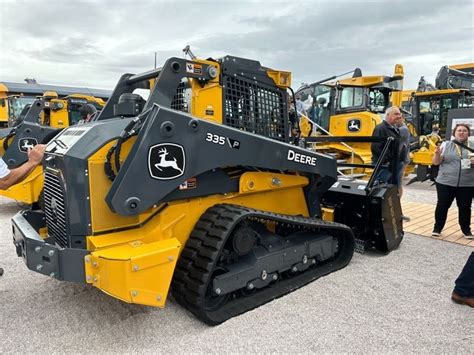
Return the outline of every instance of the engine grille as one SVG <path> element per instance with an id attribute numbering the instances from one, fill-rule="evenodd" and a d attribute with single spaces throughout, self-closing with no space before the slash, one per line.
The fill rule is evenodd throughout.
<path id="1" fill-rule="evenodd" d="M 226 75 L 224 78 L 225 85 L 224 100 L 224 106 L 225 124 L 229 126 L 249 132 L 259 134 L 280 141 L 286 141 L 286 126 L 284 102 L 282 93 L 277 89 L 260 84 L 243 77 L 235 77 Z"/>
<path id="2" fill-rule="evenodd" d="M 60 176 L 49 171 L 45 171 L 44 193 L 44 197 L 46 218 L 46 222 L 49 236 L 54 238 L 57 245 L 64 248 L 68 247 L 69 245 L 67 230 L 68 222 L 66 212 L 66 201 L 64 185 Z"/>

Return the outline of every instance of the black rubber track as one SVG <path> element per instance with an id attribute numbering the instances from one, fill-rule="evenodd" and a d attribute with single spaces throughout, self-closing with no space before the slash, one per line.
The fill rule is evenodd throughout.
<path id="1" fill-rule="evenodd" d="M 354 250 L 354 237 L 350 228 L 341 224 L 323 221 L 319 219 L 296 216 L 290 216 L 255 210 L 236 205 L 220 204 L 210 208 L 204 213 L 196 224 L 178 261 L 171 286 L 172 294 L 177 302 L 189 310 L 204 322 L 210 325 L 217 325 L 235 316 L 243 313 L 284 295 L 320 277 L 345 267 L 351 260 Z M 236 225 L 244 219 L 256 219 L 264 221 L 272 221 L 293 227 L 321 232 L 337 237 L 339 245 L 338 251 L 335 257 L 290 278 L 280 279 L 266 287 L 252 292 L 249 296 L 237 295 L 229 296 L 224 304 L 218 307 L 210 307 L 206 301 L 206 294 L 227 239 Z"/>

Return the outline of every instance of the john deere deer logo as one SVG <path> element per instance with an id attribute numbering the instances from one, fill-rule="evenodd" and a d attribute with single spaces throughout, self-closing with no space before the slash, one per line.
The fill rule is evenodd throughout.
<path id="1" fill-rule="evenodd" d="M 167 180 L 174 179 L 184 174 L 185 166 L 185 155 L 184 148 L 180 145 L 172 143 L 163 143 L 152 146 L 149 150 L 148 165 L 151 177 L 160 180 Z"/>
<path id="2" fill-rule="evenodd" d="M 36 139 L 35 138 L 31 138 L 27 137 L 29 138 L 21 138 L 18 142 L 19 150 L 22 152 L 26 153 L 36 145 L 38 144 Z"/>
<path id="3" fill-rule="evenodd" d="M 166 156 L 169 155 L 169 154 L 166 148 L 164 148 L 159 150 L 159 154 L 158 154 L 161 159 L 159 163 L 155 164 L 155 166 L 158 170 L 163 171 L 161 168 L 171 167 L 172 168 L 179 171 L 181 173 L 183 173 L 183 170 L 178 167 L 177 163 L 177 159 L 175 157 L 171 158 L 174 160 L 166 160 Z"/>
<path id="4" fill-rule="evenodd" d="M 356 132 L 360 131 L 361 127 L 361 121 L 358 119 L 352 119 L 348 121 L 347 128 L 349 132 Z"/>

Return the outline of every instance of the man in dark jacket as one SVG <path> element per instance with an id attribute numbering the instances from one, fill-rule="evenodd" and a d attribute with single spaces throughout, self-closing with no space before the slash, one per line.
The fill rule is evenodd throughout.
<path id="1" fill-rule="evenodd" d="M 399 186 L 400 184 L 399 171 L 402 169 L 404 160 L 407 154 L 406 149 L 406 145 L 400 143 L 401 139 L 399 128 L 402 124 L 403 120 L 399 107 L 393 106 L 386 110 L 384 121 L 377 125 L 374 130 L 372 136 L 387 138 L 392 137 L 396 140 L 391 146 L 384 159 L 381 167 L 375 179 L 380 182 L 385 183 L 390 183 Z M 376 163 L 381 155 L 385 142 L 373 142 L 371 146 L 372 158 L 373 165 Z"/>

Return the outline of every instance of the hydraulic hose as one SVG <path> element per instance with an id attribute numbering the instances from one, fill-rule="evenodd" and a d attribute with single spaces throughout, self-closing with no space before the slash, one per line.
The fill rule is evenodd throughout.
<path id="1" fill-rule="evenodd" d="M 133 136 L 138 134 L 141 129 L 142 125 L 152 108 L 152 107 L 139 114 L 136 118 L 129 122 L 120 135 L 115 145 L 110 148 L 106 156 L 106 161 L 104 164 L 104 171 L 106 175 L 110 181 L 114 181 L 121 167 L 120 164 L 120 154 L 123 143 Z M 112 167 L 112 155 L 114 155 L 114 163 Z"/>

